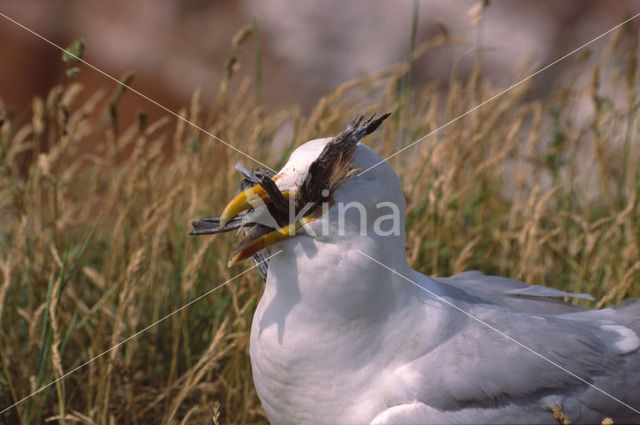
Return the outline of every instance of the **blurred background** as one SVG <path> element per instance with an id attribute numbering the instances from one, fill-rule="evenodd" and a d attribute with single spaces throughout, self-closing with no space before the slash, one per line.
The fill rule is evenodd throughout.
<path id="1" fill-rule="evenodd" d="M 536 65 L 543 66 L 604 32 L 640 7 L 637 1 L 572 0 L 558 1 L 493 0 L 484 4 L 469 0 L 450 1 L 442 0 L 422 1 L 416 16 L 413 0 L 290 1 L 276 0 L 265 2 L 250 0 L 229 2 L 200 0 L 167 1 L 163 0 L 107 1 L 48 0 L 44 1 L 0 1 L 0 11 L 64 48 L 77 38 L 85 39 L 85 59 L 116 78 L 131 70 L 137 73 L 132 86 L 174 111 L 187 103 L 194 90 L 201 88 L 203 102 L 214 97 L 231 50 L 231 38 L 255 17 L 260 33 L 260 49 L 264 107 L 272 109 L 298 104 L 305 113 L 321 95 L 350 79 L 389 66 L 406 59 L 412 38 L 412 17 L 418 16 L 414 39 L 416 44 L 442 33 L 450 37 L 453 45 L 435 49 L 415 62 L 413 78 L 419 83 L 427 81 L 447 82 L 454 68 L 461 78 L 470 71 L 479 48 L 483 50 L 484 59 L 483 78 L 501 85 L 509 85 Z M 29 106 L 34 95 L 43 96 L 60 78 L 63 68 L 59 50 L 0 16 L 0 97 L 8 109 L 20 112 Z M 537 77 L 533 93 L 549 90 L 564 79 L 563 71 L 572 62 L 567 60 Z M 113 85 L 104 76 L 90 70 L 77 76 L 91 94 L 93 88 Z M 250 76 L 254 71 L 253 50 L 250 44 L 240 55 L 238 72 Z M 138 96 L 128 96 L 123 108 L 145 108 L 151 116 L 164 114 Z"/>
<path id="2" fill-rule="evenodd" d="M 0 409 L 20 403 L 0 416 L 0 424 L 61 423 L 154 425 L 184 423 L 267 423 L 252 382 L 248 350 L 251 318 L 264 284 L 256 271 L 247 273 L 186 309 L 178 309 L 240 272 L 245 265 L 227 269 L 227 259 L 237 242 L 236 236 L 188 238 L 190 220 L 219 212 L 238 189 L 237 160 L 250 167 L 256 164 L 87 66 L 63 58 L 60 50 L 16 24 L 13 20 L 63 48 L 83 38 L 86 61 L 277 170 L 295 147 L 312 138 L 335 135 L 361 109 L 394 113 L 366 143 L 384 158 L 509 88 L 514 83 L 581 46 L 640 11 L 640 1 L 450 1 L 376 0 L 272 1 L 136 0 L 0 1 Z M 591 307 L 609 306 L 640 293 L 640 17 L 583 49 L 389 161 L 400 176 L 407 204 L 407 256 L 410 265 L 423 273 L 442 276 L 472 269 L 596 297 Z M 31 398 L 19 401 L 68 372 L 74 372 Z M 143 329 L 143 333 L 121 345 L 115 344 Z"/>

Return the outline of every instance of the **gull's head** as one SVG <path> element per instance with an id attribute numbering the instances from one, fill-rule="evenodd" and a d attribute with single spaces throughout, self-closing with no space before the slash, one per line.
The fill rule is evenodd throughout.
<path id="1" fill-rule="evenodd" d="M 378 117 L 372 117 L 366 120 L 361 116 L 356 117 L 343 132 L 333 138 L 311 140 L 296 149 L 282 169 L 272 177 L 253 175 L 254 184 L 235 196 L 224 209 L 219 220 L 219 226 L 222 232 L 232 222 L 243 229 L 244 238 L 228 260 L 230 265 L 246 259 L 265 248 L 278 245 L 293 238 L 308 237 L 325 242 L 336 242 L 338 238 L 395 236 L 404 239 L 403 222 L 405 203 L 398 177 L 390 166 L 372 150 L 359 142 L 365 136 L 373 132 L 389 114 Z"/>

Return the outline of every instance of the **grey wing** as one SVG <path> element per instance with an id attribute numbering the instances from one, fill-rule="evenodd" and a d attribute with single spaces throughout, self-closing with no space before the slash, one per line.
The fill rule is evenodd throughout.
<path id="1" fill-rule="evenodd" d="M 451 303 L 472 315 L 474 319 L 450 306 L 442 305 L 446 326 L 438 338 L 441 342 L 404 367 L 401 376 L 405 377 L 414 400 L 409 403 L 399 403 L 379 416 L 378 423 L 397 423 L 408 418 L 416 423 L 427 414 L 430 421 L 445 423 L 475 423 L 480 422 L 525 423 L 555 422 L 551 409 L 556 404 L 576 423 L 599 423 L 606 417 L 612 417 L 617 423 L 640 422 L 640 356 L 638 330 L 640 302 L 631 302 L 619 309 L 590 310 L 550 298 L 568 294 L 550 288 L 530 286 L 518 281 L 484 275 L 478 272 L 469 272 L 449 278 L 436 278 L 438 282 L 453 288 L 448 296 Z M 459 296 L 462 292 L 471 296 Z"/>
<path id="2" fill-rule="evenodd" d="M 619 401 L 640 409 L 640 360 L 638 335 L 621 323 L 617 313 L 613 309 L 570 313 L 566 317 L 558 316 L 534 315 L 497 310 L 492 306 L 463 306 L 486 324 L 468 320 L 460 312 L 454 320 L 467 323 L 434 350 L 417 359 L 413 366 L 421 375 L 420 382 L 430 382 L 428 387 L 416 388 L 418 399 L 427 406 L 451 413 L 457 412 L 456 416 L 438 418 L 445 422 L 464 421 L 464 415 L 474 411 L 472 418 L 494 421 L 534 423 L 545 416 L 552 421 L 551 407 L 557 404 L 574 423 L 600 422 L 606 417 L 612 417 L 618 423 L 639 422 L 640 415 Z"/>
<path id="3" fill-rule="evenodd" d="M 593 300 L 589 294 L 578 294 L 561 291 L 548 287 L 536 285 L 531 285 L 515 280 L 502 277 L 486 275 L 478 271 L 469 271 L 449 277 L 432 278 L 438 282 L 453 286 L 475 296 L 496 304 L 511 308 L 517 311 L 532 313 L 558 314 L 588 310 L 586 308 L 563 302 L 556 298 L 565 297 Z"/>
<path id="4" fill-rule="evenodd" d="M 621 303 L 615 308 L 622 318 L 625 324 L 632 329 L 637 333 L 640 334 L 640 299 L 627 299 Z"/>

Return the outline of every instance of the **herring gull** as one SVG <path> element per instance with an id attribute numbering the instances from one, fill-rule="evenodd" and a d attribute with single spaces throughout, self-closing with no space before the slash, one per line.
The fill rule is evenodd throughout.
<path id="1" fill-rule="evenodd" d="M 405 201 L 399 179 L 389 164 L 359 140 L 376 129 L 388 115 L 366 119 L 361 114 L 337 137 L 312 140 L 297 148 L 279 173 L 237 167 L 244 176 L 243 188 L 218 217 L 208 217 L 195 222 L 193 234 L 208 234 L 240 229 L 242 239 L 229 264 L 253 257 L 266 277 L 266 285 L 252 322 L 250 352 L 255 386 L 266 415 L 272 424 L 529 423 L 557 423 L 552 410 L 558 407 L 573 423 L 600 423 L 609 416 L 616 423 L 640 422 L 640 302 L 634 299 L 617 308 L 593 310 L 560 301 L 559 296 L 589 297 L 471 271 L 444 278 L 432 278 L 411 269 L 406 260 L 404 224 Z M 397 213 L 400 227 L 393 232 L 381 224 Z"/>

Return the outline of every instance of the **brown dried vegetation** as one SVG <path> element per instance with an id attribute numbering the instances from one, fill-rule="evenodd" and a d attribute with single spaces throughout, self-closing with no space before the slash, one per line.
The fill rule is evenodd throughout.
<path id="1" fill-rule="evenodd" d="M 0 133 L 0 409 L 4 409 L 95 357 L 101 356 L 1 415 L 0 422 L 28 424 L 51 420 L 63 423 L 108 424 L 265 423 L 252 382 L 248 352 L 251 317 L 264 283 L 252 270 L 152 327 L 145 328 L 240 273 L 243 267 L 225 268 L 235 237 L 187 237 L 190 219 L 218 213 L 237 187 L 236 160 L 255 167 L 251 161 L 173 116 L 146 124 L 143 113 L 129 128 L 117 126 L 119 89 L 110 100 L 102 91 L 77 101 L 82 89 L 71 77 L 63 77 L 46 99 L 35 98 L 28 123 L 5 117 Z M 591 293 L 599 300 L 591 306 L 607 306 L 640 292 L 640 150 L 638 146 L 638 35 L 623 27 L 595 54 L 574 58 L 576 77 L 545 99 L 532 99 L 525 83 L 389 160 L 401 178 L 407 200 L 407 250 L 411 265 L 426 274 L 445 275 L 472 268 L 570 291 Z M 471 76 L 462 80 L 453 75 L 448 87 L 410 87 L 410 62 L 357 78 L 323 97 L 307 116 L 296 108 L 270 113 L 259 104 L 260 81 L 244 81 L 229 89 L 237 62 L 231 59 L 217 99 L 208 107 L 196 92 L 190 107 L 179 114 L 277 170 L 294 147 L 309 139 L 337 134 L 358 111 L 394 113 L 366 143 L 386 157 L 504 89 L 484 82 L 480 58 Z M 426 55 L 431 48 L 453 42 L 445 35 L 413 50 L 413 55 Z M 234 53 L 248 37 L 246 28 L 236 41 Z"/>

